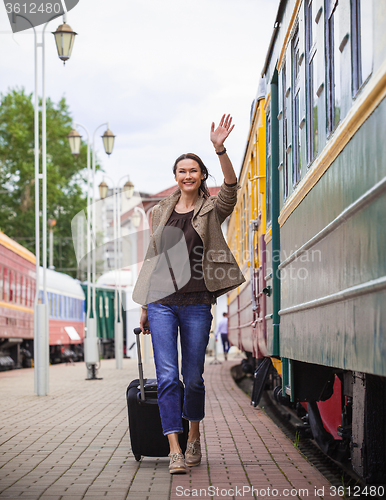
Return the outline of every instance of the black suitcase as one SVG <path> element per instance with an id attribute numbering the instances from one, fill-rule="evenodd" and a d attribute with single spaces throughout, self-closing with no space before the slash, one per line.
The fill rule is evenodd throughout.
<path id="1" fill-rule="evenodd" d="M 154 379 L 143 379 L 143 371 L 142 366 L 139 334 L 141 333 L 141 329 L 137 328 L 133 330 L 136 335 L 138 358 L 139 378 L 132 381 L 127 389 L 126 395 L 127 399 L 129 427 L 132 451 L 136 460 L 140 462 L 141 456 L 160 457 L 169 455 L 169 445 L 167 436 L 163 435 L 158 403 L 157 392 L 157 381 Z M 189 424 L 187 420 L 183 419 L 183 432 L 179 436 L 179 442 L 183 453 L 185 453 L 188 436 Z M 182 382 L 180 380 L 181 394 L 181 404 L 183 404 L 184 390 Z"/>

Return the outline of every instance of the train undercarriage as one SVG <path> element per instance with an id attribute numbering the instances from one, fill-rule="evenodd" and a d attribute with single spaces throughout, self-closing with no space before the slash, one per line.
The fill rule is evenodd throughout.
<path id="1" fill-rule="evenodd" d="M 275 404 L 293 409 L 302 422 L 295 425 L 298 438 L 311 438 L 324 453 L 335 461 L 350 467 L 360 480 L 369 485 L 386 485 L 386 378 L 348 370 L 338 370 L 328 367 L 291 360 L 291 366 L 293 374 L 292 382 L 293 388 L 292 393 L 282 386 L 282 379 L 269 357 L 256 360 L 251 353 L 246 353 L 246 357 L 241 366 L 241 370 L 245 373 L 253 374 L 252 404 L 256 406 L 260 400 L 263 390 L 269 391 Z M 277 359 L 273 362 L 277 365 Z"/>

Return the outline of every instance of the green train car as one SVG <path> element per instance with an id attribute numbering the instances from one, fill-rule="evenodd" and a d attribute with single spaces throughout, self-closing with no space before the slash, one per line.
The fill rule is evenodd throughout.
<path id="1" fill-rule="evenodd" d="M 280 356 L 283 364 L 283 393 L 293 401 L 307 402 L 314 435 L 321 434 L 320 442 L 332 455 L 345 444 L 353 469 L 370 484 L 386 483 L 386 139 L 386 5 L 384 0 L 293 0 L 280 3 L 276 27 L 263 72 L 267 87 L 269 103 L 266 112 L 267 138 L 266 167 L 268 199 L 267 220 L 273 235 L 267 238 L 267 268 L 272 269 L 272 295 L 267 302 L 267 345 L 270 355 Z M 321 426 L 317 429 L 320 413 L 317 401 L 330 399 L 332 393 L 336 395 L 331 410 L 337 409 L 340 422 L 337 434 L 333 431 L 325 435 Z"/>
<path id="2" fill-rule="evenodd" d="M 110 287 L 97 286 L 96 289 L 96 301 L 97 331 L 97 337 L 101 339 L 101 355 L 103 359 L 115 358 L 114 343 L 114 317 L 115 291 Z M 122 310 L 124 340 L 126 337 L 126 323 L 125 318 L 126 314 L 124 310 Z M 87 284 L 81 284 L 85 294 L 85 311 L 87 311 Z M 91 301 L 92 299 L 92 289 L 91 291 Z M 92 308 L 91 310 L 91 318 L 92 316 Z"/>
<path id="3" fill-rule="evenodd" d="M 281 378 L 281 386 L 273 391 L 279 403 L 304 407 L 307 413 L 305 426 L 323 450 L 335 459 L 349 462 L 357 475 L 370 485 L 386 485 L 386 101 L 386 0 L 281 0 L 279 4 L 273 32 L 262 73 L 265 92 L 259 93 L 254 105 L 246 153 L 240 177 L 242 188 L 239 211 L 230 222 L 231 237 L 240 251 L 239 261 L 248 275 L 247 283 L 229 296 L 230 334 L 233 343 L 262 361 L 271 359 Z"/>

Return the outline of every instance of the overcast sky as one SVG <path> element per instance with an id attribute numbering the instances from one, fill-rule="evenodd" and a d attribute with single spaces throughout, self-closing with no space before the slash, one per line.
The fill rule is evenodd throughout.
<path id="1" fill-rule="evenodd" d="M 249 128 L 250 107 L 255 96 L 272 31 L 279 0 L 80 0 L 78 5 L 68 13 L 68 24 L 78 33 L 71 58 L 65 65 L 58 59 L 52 33 L 61 22 L 61 18 L 53 20 L 48 27 L 46 38 L 46 92 L 55 102 L 65 96 L 74 120 L 85 125 L 92 135 L 97 126 L 107 121 L 117 137 L 113 153 L 109 158 L 105 155 L 100 137 L 105 128 L 98 129 L 96 149 L 106 174 L 117 181 L 128 173 L 137 190 L 154 193 L 172 186 L 174 181 L 171 169 L 176 157 L 185 152 L 193 152 L 202 157 L 214 178 L 208 185 L 220 185 L 223 179 L 218 161 L 209 138 L 211 121 L 218 123 L 222 113 L 232 113 L 236 126 L 226 144 L 237 174 L 240 170 Z M 9 88 L 24 87 L 28 93 L 33 91 L 34 79 L 33 37 L 31 30 L 13 35 L 3 3 L 0 7 L 1 66 L 0 92 L 5 93 Z M 98 174 L 97 182 L 102 181 L 102 174 Z"/>

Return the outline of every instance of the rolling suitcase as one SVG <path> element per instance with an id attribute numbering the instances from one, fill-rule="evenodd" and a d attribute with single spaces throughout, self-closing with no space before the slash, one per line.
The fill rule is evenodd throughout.
<path id="1" fill-rule="evenodd" d="M 163 434 L 158 404 L 157 391 L 157 383 L 156 379 L 144 379 L 142 366 L 140 344 L 140 338 L 141 328 L 135 328 L 134 332 L 136 336 L 138 359 L 139 378 L 132 381 L 128 387 L 126 393 L 128 409 L 128 415 L 131 446 L 135 458 L 138 462 L 142 456 L 159 457 L 168 456 L 169 452 L 168 438 Z M 183 453 L 185 453 L 188 436 L 189 424 L 187 420 L 183 419 L 183 432 L 179 436 L 179 442 Z M 181 404 L 183 404 L 184 388 L 180 380 L 181 394 Z"/>

